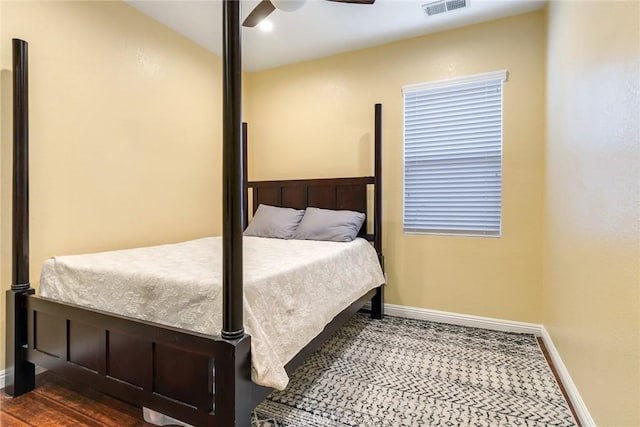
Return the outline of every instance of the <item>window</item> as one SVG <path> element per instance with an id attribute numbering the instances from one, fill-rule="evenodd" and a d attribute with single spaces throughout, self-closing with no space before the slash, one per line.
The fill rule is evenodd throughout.
<path id="1" fill-rule="evenodd" d="M 406 233 L 451 234 L 483 236 L 501 236 L 502 180 L 502 87 L 507 75 L 506 70 L 449 80 L 404 86 L 404 201 L 403 226 Z"/>

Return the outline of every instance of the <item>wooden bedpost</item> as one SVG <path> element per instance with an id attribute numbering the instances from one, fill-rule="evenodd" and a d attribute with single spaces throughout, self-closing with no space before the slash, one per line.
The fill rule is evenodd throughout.
<path id="1" fill-rule="evenodd" d="M 382 150 L 382 106 L 379 102 L 375 107 L 374 153 L 374 173 L 375 177 L 374 204 L 374 247 L 378 255 L 379 260 L 384 270 L 384 259 L 382 251 Z M 384 315 L 384 287 L 380 286 L 377 291 L 371 302 L 372 309 L 371 314 L 372 318 L 381 319 Z"/>
<path id="2" fill-rule="evenodd" d="M 223 338 L 232 340 L 244 337 L 243 312 L 243 243 L 242 239 L 243 229 L 243 168 L 241 106 L 241 51 L 240 2 L 236 0 L 224 0 L 223 6 L 223 325 L 221 333 Z"/>
<path id="3" fill-rule="evenodd" d="M 217 426 L 249 426 L 252 407 L 251 392 L 250 336 L 245 335 L 243 317 L 243 233 L 246 220 L 246 185 L 245 156 L 246 129 L 241 120 L 241 49 L 240 0 L 223 0 L 223 201 L 223 300 L 222 313 L 223 323 L 221 334 L 223 339 L 216 349 L 215 413 Z"/>
<path id="4" fill-rule="evenodd" d="M 248 211 L 248 157 L 248 127 L 246 122 L 243 122 L 242 125 L 242 159 L 243 163 L 242 167 L 243 173 L 242 187 L 243 197 L 243 231 L 248 225 L 248 218 L 249 220 Z"/>
<path id="5" fill-rule="evenodd" d="M 35 385 L 35 365 L 26 361 L 27 329 L 27 320 L 26 297 L 34 292 L 29 282 L 29 180 L 28 141 L 29 134 L 28 117 L 28 43 L 22 40 L 12 39 L 13 61 L 13 155 L 12 220 L 12 284 L 6 295 L 6 394 L 17 396 L 32 390 Z"/>
<path id="6" fill-rule="evenodd" d="M 374 206 L 374 232 L 375 236 L 374 245 L 376 252 L 380 258 L 382 255 L 382 199 L 382 165 L 381 161 L 382 135 L 382 105 L 379 103 L 375 105 L 375 120 L 374 143 L 374 167 L 375 183 Z"/>

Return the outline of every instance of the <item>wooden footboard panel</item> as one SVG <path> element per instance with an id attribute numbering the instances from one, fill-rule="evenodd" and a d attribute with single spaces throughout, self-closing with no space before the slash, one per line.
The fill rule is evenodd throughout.
<path id="1" fill-rule="evenodd" d="M 221 425 L 215 419 L 214 400 L 215 380 L 214 365 L 228 363 L 225 368 L 219 366 L 217 371 L 221 373 L 230 371 L 235 374 L 235 345 L 221 340 L 191 332 L 62 303 L 34 296 L 27 296 L 28 331 L 27 359 L 31 362 L 62 374 L 70 380 L 84 382 L 94 388 L 141 406 L 146 406 L 195 425 Z M 225 391 L 233 397 L 233 380 L 230 388 Z M 218 380 L 229 384 L 224 374 Z M 249 365 L 245 373 L 249 376 Z"/>
<path id="2" fill-rule="evenodd" d="M 250 335 L 232 341 L 175 328 L 25 294 L 19 296 L 27 312 L 27 345 L 23 347 L 27 361 L 61 374 L 68 380 L 84 383 L 95 389 L 140 406 L 145 406 L 197 426 L 250 426 L 250 414 L 257 404 L 272 390 L 251 382 Z M 286 366 L 289 374 L 324 342 L 358 310 L 377 293 L 377 288 L 365 294 L 342 312 Z"/>

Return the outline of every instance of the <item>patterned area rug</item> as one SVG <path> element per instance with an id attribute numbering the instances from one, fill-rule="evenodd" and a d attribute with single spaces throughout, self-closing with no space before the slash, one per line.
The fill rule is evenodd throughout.
<path id="1" fill-rule="evenodd" d="M 252 425 L 262 427 L 309 426 L 480 426 L 516 425 L 521 426 L 572 426 L 577 425 L 533 335 L 506 333 L 387 316 L 384 320 L 371 320 L 365 313 L 359 313 L 295 372 L 286 391 L 274 392 L 257 407 Z"/>

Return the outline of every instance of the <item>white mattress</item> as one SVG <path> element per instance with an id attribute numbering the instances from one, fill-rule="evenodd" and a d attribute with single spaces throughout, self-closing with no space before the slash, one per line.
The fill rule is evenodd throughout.
<path id="1" fill-rule="evenodd" d="M 288 378 L 284 366 L 341 311 L 368 291 L 384 283 L 384 278 L 374 250 L 368 242 L 360 238 L 348 243 L 272 239 L 253 237 L 244 237 L 244 312 L 245 329 L 252 337 L 252 379 L 256 383 L 281 390 L 287 386 Z M 44 262 L 40 284 L 40 294 L 45 297 L 208 334 L 219 335 L 221 327 L 221 292 L 221 237 L 211 237 L 175 244 L 83 255 L 55 257 Z"/>

